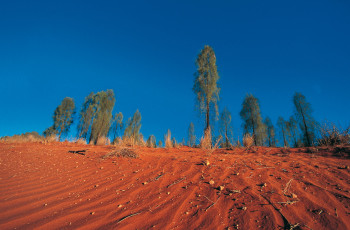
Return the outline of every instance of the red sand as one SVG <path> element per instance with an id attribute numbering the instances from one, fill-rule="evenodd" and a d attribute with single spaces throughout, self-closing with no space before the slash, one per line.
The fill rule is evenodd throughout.
<path id="1" fill-rule="evenodd" d="M 321 154 L 299 153 L 299 149 L 292 149 L 290 153 L 282 153 L 280 148 L 260 148 L 254 153 L 246 153 L 242 150 L 218 150 L 209 156 L 202 150 L 189 148 L 163 149 L 135 148 L 141 158 L 135 159 L 114 157 L 102 160 L 102 156 L 112 151 L 115 147 L 107 146 L 95 146 L 66 143 L 41 144 L 37 143 L 18 144 L 0 143 L 0 229 L 150 229 L 193 229 L 197 228 L 210 229 L 272 229 L 296 227 L 303 229 L 350 229 L 350 192 L 349 159 L 336 157 L 326 151 Z M 67 151 L 87 149 L 86 155 L 73 154 Z M 210 162 L 209 167 L 200 163 L 206 159 Z M 288 191 L 283 192 L 288 182 L 290 186 Z M 217 186 L 224 186 L 221 192 Z M 209 184 L 210 179 L 214 181 L 213 185 Z"/>

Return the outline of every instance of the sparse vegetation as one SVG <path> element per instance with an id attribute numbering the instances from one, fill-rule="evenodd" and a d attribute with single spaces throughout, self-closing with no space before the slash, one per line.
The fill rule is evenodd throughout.
<path id="1" fill-rule="evenodd" d="M 189 147 L 193 147 L 196 143 L 196 139 L 194 127 L 194 124 L 191 122 L 188 129 L 188 145 Z"/>
<path id="2" fill-rule="evenodd" d="M 323 146 L 330 146 L 343 145 L 350 144 L 350 125 L 349 127 L 345 129 L 339 128 L 334 124 L 329 122 L 325 122 L 322 126 L 319 126 L 319 129 L 320 137 L 317 141 L 318 145 Z"/>
<path id="3" fill-rule="evenodd" d="M 230 111 L 225 107 L 221 114 L 220 113 L 219 128 L 219 132 L 223 140 L 222 143 L 222 147 L 227 148 L 231 148 L 232 144 L 230 140 L 232 139 L 233 135 L 233 131 L 231 122 L 232 118 Z"/>
<path id="4" fill-rule="evenodd" d="M 200 143 L 200 148 L 205 149 L 211 149 L 212 147 L 212 142 L 211 129 L 209 126 L 209 129 L 205 130 L 205 133 L 203 137 L 201 138 Z"/>
<path id="5" fill-rule="evenodd" d="M 312 116 L 313 111 L 311 107 L 311 104 L 307 102 L 305 97 L 303 94 L 299 93 L 295 93 L 293 100 L 295 107 L 295 113 L 298 120 L 301 131 L 302 131 L 303 139 L 304 146 L 310 147 L 309 146 L 313 145 L 316 136 L 315 134 L 317 123 Z"/>
<path id="6" fill-rule="evenodd" d="M 167 148 L 171 148 L 173 147 L 173 143 L 171 139 L 171 133 L 169 129 L 167 132 L 167 133 L 164 138 L 165 143 L 165 147 Z"/>
<path id="7" fill-rule="evenodd" d="M 196 60 L 197 71 L 195 74 L 195 80 L 193 90 L 196 95 L 197 107 L 201 113 L 201 114 L 205 114 L 205 122 L 204 137 L 208 136 L 212 132 L 208 131 L 210 128 L 210 118 L 213 117 L 217 118 L 218 114 L 218 106 L 220 87 L 219 89 L 218 83 L 219 77 L 216 64 L 216 57 L 214 51 L 210 46 L 206 45 L 201 51 Z M 207 138 L 205 142 L 210 142 L 211 147 L 211 139 Z M 209 143 L 205 144 L 209 146 Z"/>
<path id="8" fill-rule="evenodd" d="M 150 135 L 146 143 L 147 147 L 151 148 L 155 148 L 157 147 L 156 144 L 156 139 L 154 135 Z"/>
<path id="9" fill-rule="evenodd" d="M 123 140 L 125 139 L 128 142 L 132 142 L 131 145 L 145 145 L 142 134 L 140 133 L 141 125 L 141 114 L 138 109 L 136 111 L 133 116 L 133 117 L 128 119 L 127 126 L 124 131 Z"/>
<path id="10" fill-rule="evenodd" d="M 266 126 L 262 121 L 259 103 L 257 98 L 250 94 L 247 94 L 242 104 L 242 111 L 241 109 L 240 115 L 244 123 L 243 122 L 244 132 L 246 134 L 248 133 L 252 136 L 254 136 L 254 142 L 255 146 L 261 146 L 264 144 L 266 136 Z"/>
<path id="11" fill-rule="evenodd" d="M 244 135 L 243 138 L 243 146 L 247 148 L 249 148 L 253 146 L 254 144 L 254 136 L 249 134 L 250 133 L 248 133 Z"/>
<path id="12" fill-rule="evenodd" d="M 44 131 L 44 136 L 50 136 L 58 134 L 58 139 L 61 140 L 61 136 L 67 134 L 71 125 L 72 125 L 73 121 L 73 117 L 75 113 L 75 107 L 74 100 L 71 98 L 67 97 L 62 100 L 62 101 L 60 105 L 55 109 L 53 117 L 53 125 Z"/>

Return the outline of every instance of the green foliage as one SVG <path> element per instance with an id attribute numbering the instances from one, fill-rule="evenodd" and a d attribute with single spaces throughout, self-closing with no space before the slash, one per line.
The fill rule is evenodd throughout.
<path id="1" fill-rule="evenodd" d="M 71 98 L 67 97 L 62 100 L 62 101 L 60 105 L 56 108 L 54 112 L 53 119 L 54 122 L 53 126 L 44 131 L 47 134 L 53 134 L 57 133 L 59 136 L 59 141 L 61 138 L 61 136 L 67 134 L 71 125 L 73 122 L 73 117 L 75 113 L 75 107 L 74 100 Z"/>
<path id="2" fill-rule="evenodd" d="M 154 135 L 150 135 L 146 143 L 147 147 L 154 148 L 158 147 L 157 146 L 156 143 L 156 139 Z"/>
<path id="3" fill-rule="evenodd" d="M 93 120 L 91 128 L 91 133 L 89 143 L 93 143 L 96 144 L 99 138 L 103 138 L 108 136 L 107 135 L 111 125 L 112 113 L 115 102 L 115 98 L 113 90 L 108 90 L 106 91 L 102 91 L 95 94 L 93 99 L 93 103 L 95 107 L 95 115 L 93 118 Z"/>
<path id="4" fill-rule="evenodd" d="M 118 137 L 118 133 L 119 131 L 121 132 L 123 128 L 123 114 L 120 112 L 114 115 L 111 124 L 110 133 L 113 137 L 113 141 L 114 140 Z"/>
<path id="5" fill-rule="evenodd" d="M 54 126 L 50 126 L 50 127 L 45 130 L 44 129 L 43 135 L 44 137 L 48 137 L 52 136 L 57 135 L 57 130 L 55 130 Z"/>
<path id="6" fill-rule="evenodd" d="M 218 106 L 220 87 L 219 89 L 218 83 L 219 77 L 216 64 L 216 57 L 214 51 L 210 46 L 206 45 L 201 51 L 196 60 L 197 71 L 195 74 L 195 79 L 194 83 L 193 90 L 196 96 L 197 106 L 201 114 L 205 114 L 205 118 L 206 124 L 205 130 L 208 130 L 210 126 L 210 117 L 214 115 L 215 119 L 218 115 Z"/>
<path id="7" fill-rule="evenodd" d="M 221 112 L 219 122 L 219 132 L 222 138 L 222 147 L 226 148 L 230 148 L 232 144 L 231 144 L 230 140 L 234 139 L 233 138 L 233 131 L 231 122 L 232 118 L 230 111 L 225 107 L 223 111 Z"/>
<path id="8" fill-rule="evenodd" d="M 313 111 L 311 107 L 311 104 L 307 102 L 305 96 L 300 93 L 295 93 L 293 100 L 295 107 L 295 113 L 298 123 L 299 121 L 299 126 L 302 132 L 304 146 L 310 146 L 314 143 L 315 139 L 315 133 L 317 125 L 317 123 L 312 116 Z"/>
<path id="9" fill-rule="evenodd" d="M 131 138 L 134 142 L 136 144 L 140 143 L 140 142 L 142 135 L 140 132 L 141 126 L 141 114 L 138 109 L 134 114 L 132 118 L 129 118 L 127 122 L 127 126 L 124 131 L 124 137 L 126 137 Z"/>
<path id="10" fill-rule="evenodd" d="M 188 145 L 189 147 L 193 147 L 196 143 L 196 139 L 194 127 L 194 124 L 191 122 L 188 129 Z"/>
<path id="11" fill-rule="evenodd" d="M 276 146 L 275 129 L 269 117 L 266 117 L 264 121 L 265 127 L 266 125 L 266 129 L 267 135 L 266 133 L 267 139 L 267 144 L 269 147 L 273 147 Z"/>
<path id="12" fill-rule="evenodd" d="M 249 133 L 253 136 L 254 140 L 254 144 L 257 146 L 261 146 L 264 144 L 266 136 L 266 126 L 262 121 L 258 99 L 253 96 L 254 95 L 248 94 L 245 98 L 242 104 L 242 109 L 240 112 L 241 119 L 243 120 L 244 133 L 246 134 Z"/>
<path id="13" fill-rule="evenodd" d="M 158 147 L 162 147 L 163 145 L 162 141 L 160 140 L 159 139 L 158 146 Z"/>
<path id="14" fill-rule="evenodd" d="M 106 91 L 102 91 L 95 94 L 91 93 L 86 97 L 81 109 L 80 113 L 80 117 L 78 127 L 78 138 L 89 139 L 89 143 L 96 144 L 99 138 L 107 137 L 111 124 L 112 116 L 112 112 L 115 102 L 115 98 L 113 90 L 108 90 Z"/>
<path id="15" fill-rule="evenodd" d="M 94 96 L 95 96 L 93 92 L 91 92 L 86 98 L 85 96 L 85 100 L 82 106 L 79 116 L 78 133 L 77 135 L 78 139 L 82 138 L 87 140 L 91 125 L 96 112 L 96 107 L 94 103 Z"/>

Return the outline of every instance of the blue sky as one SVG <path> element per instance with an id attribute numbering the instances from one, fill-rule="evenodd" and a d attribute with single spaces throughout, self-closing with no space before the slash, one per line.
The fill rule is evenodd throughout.
<path id="1" fill-rule="evenodd" d="M 350 125 L 349 91 L 350 77 L 350 2 L 345 0 L 313 1 L 30 1 L 14 1 L 0 2 L 0 92 L 2 96 L 0 118 L 0 136 L 36 131 L 40 133 L 52 124 L 52 113 L 64 97 L 73 97 L 79 110 L 85 96 L 91 93 L 112 88 L 116 95 L 115 113 L 121 111 L 127 119 L 139 108 L 142 115 L 142 132 L 146 138 L 153 133 L 159 140 L 169 128 L 179 141 L 186 136 L 190 121 L 194 122 L 197 134 L 202 135 L 203 124 L 194 109 L 194 94 L 192 90 L 195 70 L 195 59 L 205 44 L 212 46 L 216 54 L 221 86 L 220 112 L 226 105 L 232 114 L 235 136 L 241 136 L 241 121 L 239 114 L 244 96 L 250 92 L 259 99 L 263 117 L 269 116 L 275 124 L 278 116 L 289 117 L 293 112 L 292 95 L 297 91 L 304 94 L 313 107 L 315 118 L 321 122 L 327 119 L 343 126 Z M 73 126 L 71 135 L 75 136 L 76 130 Z"/>

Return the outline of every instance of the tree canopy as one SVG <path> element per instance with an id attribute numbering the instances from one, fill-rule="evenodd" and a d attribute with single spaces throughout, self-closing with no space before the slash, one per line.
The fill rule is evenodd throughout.
<path id="1" fill-rule="evenodd" d="M 233 138 L 233 131 L 231 122 L 232 118 L 230 111 L 225 107 L 221 113 L 220 115 L 219 124 L 219 133 L 222 137 L 223 139 L 223 147 L 227 148 L 231 147 L 231 142 Z"/>
<path id="2" fill-rule="evenodd" d="M 194 83 L 193 90 L 196 96 L 197 106 L 201 114 L 205 114 L 205 132 L 210 128 L 210 116 L 218 117 L 218 105 L 220 88 L 218 84 L 219 76 L 217 69 L 216 61 L 216 57 L 214 51 L 210 46 L 206 45 L 201 51 L 198 56 L 196 60 L 197 71 L 195 74 L 195 79 Z"/>
<path id="3" fill-rule="evenodd" d="M 54 122 L 53 126 L 44 131 L 44 135 L 47 136 L 54 134 L 58 134 L 59 138 L 59 140 L 61 140 L 61 136 L 67 134 L 71 125 L 72 125 L 75 112 L 75 104 L 73 99 L 68 97 L 67 97 L 62 100 L 62 101 L 60 105 L 55 109 L 53 117 L 53 122 Z"/>
<path id="4" fill-rule="evenodd" d="M 295 107 L 295 114 L 297 119 L 299 123 L 300 128 L 302 132 L 303 138 L 303 142 L 305 146 L 311 146 L 313 143 L 315 139 L 315 132 L 316 126 L 317 124 L 315 120 L 312 116 L 313 111 L 311 107 L 311 104 L 307 102 L 305 96 L 302 94 L 298 92 L 294 94 L 293 100 Z"/>
<path id="5" fill-rule="evenodd" d="M 242 104 L 242 108 L 240 112 L 241 119 L 243 120 L 243 124 L 244 132 L 245 134 L 250 133 L 254 138 L 254 144 L 257 146 L 262 146 L 264 143 L 266 136 L 266 127 L 262 120 L 260 112 L 260 108 L 259 104 L 258 99 L 253 96 L 252 94 L 247 94 Z"/>

